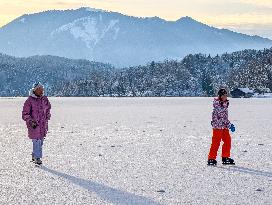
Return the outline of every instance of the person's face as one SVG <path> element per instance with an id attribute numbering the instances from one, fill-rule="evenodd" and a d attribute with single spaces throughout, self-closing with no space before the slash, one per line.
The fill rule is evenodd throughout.
<path id="1" fill-rule="evenodd" d="M 43 87 L 38 87 L 34 92 L 36 96 L 40 97 L 41 96 L 42 96 L 44 91 Z"/>
<path id="2" fill-rule="evenodd" d="M 221 96 L 222 101 L 226 101 L 228 96 L 226 93 L 225 95 Z"/>

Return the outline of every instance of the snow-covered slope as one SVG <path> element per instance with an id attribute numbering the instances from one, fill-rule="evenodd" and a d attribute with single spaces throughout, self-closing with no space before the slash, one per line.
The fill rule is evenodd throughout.
<path id="1" fill-rule="evenodd" d="M 100 62 L 110 63 L 119 66 L 139 65 L 152 61 L 159 61 L 168 58 L 180 58 L 191 53 L 204 53 L 217 54 L 246 49 L 246 48 L 259 49 L 267 48 L 272 46 L 272 41 L 256 36 L 250 36 L 233 32 L 225 29 L 218 29 L 201 23 L 189 17 L 183 17 L 176 21 L 166 21 L 157 17 L 147 18 L 139 18 L 123 15 L 119 13 L 87 8 L 82 8 L 77 10 L 55 11 L 57 10 L 28 15 L 23 15 L 0 29 L 0 52 L 15 56 L 48 55 L 48 54 L 72 58 L 84 58 Z"/>
<path id="2" fill-rule="evenodd" d="M 210 122 L 212 107 L 212 98 L 50 98 L 52 105 L 52 117 L 49 125 L 50 131 L 45 141 L 44 148 L 43 168 L 35 168 L 31 162 L 31 141 L 27 139 L 25 125 L 21 118 L 21 110 L 25 98 L 0 98 L 0 105 L 0 157 L 0 204 L 88 204 L 103 205 L 107 204 L 134 205 L 145 205 L 216 204 L 229 205 L 233 204 L 264 205 L 270 205 L 272 200 L 272 164 L 271 115 L 272 117 L 271 99 L 230 99 L 230 120 L 237 126 L 237 132 L 232 135 L 232 154 L 238 166 L 232 167 L 223 166 L 219 163 L 218 167 L 207 167 L 206 162 L 211 140 L 211 131 Z"/>

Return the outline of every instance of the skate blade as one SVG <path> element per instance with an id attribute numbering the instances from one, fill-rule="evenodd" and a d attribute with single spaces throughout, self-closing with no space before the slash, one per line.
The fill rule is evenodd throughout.
<path id="1" fill-rule="evenodd" d="M 42 164 L 38 164 L 34 162 L 36 161 L 29 161 L 32 163 L 36 166 L 38 167 L 43 165 Z"/>
<path id="2" fill-rule="evenodd" d="M 207 166 L 217 166 L 217 164 L 207 164 Z"/>

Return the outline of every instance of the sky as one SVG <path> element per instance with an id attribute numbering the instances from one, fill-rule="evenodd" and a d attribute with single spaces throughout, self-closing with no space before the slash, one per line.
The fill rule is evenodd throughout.
<path id="1" fill-rule="evenodd" d="M 81 7 L 87 7 L 96 8 L 113 11 L 132 16 L 145 17 L 157 16 L 164 19 L 174 21 L 185 16 L 189 16 L 203 23 L 220 28 L 227 28 L 235 31 L 252 35 L 258 35 L 272 39 L 272 0 L 83 0 L 4 0 L 0 0 L 0 27 L 10 22 L 14 19 L 24 14 L 35 13 L 48 10 L 57 9 L 75 9 Z"/>

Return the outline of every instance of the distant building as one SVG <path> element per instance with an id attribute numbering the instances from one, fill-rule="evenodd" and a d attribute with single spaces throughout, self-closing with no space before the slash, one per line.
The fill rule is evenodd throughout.
<path id="1" fill-rule="evenodd" d="M 249 98 L 253 96 L 254 95 L 254 91 L 249 89 L 250 88 L 236 88 L 230 92 L 231 96 L 234 98 Z"/>

